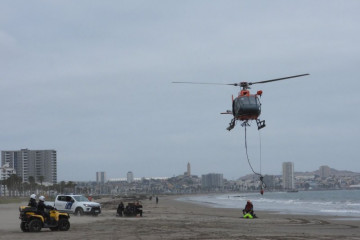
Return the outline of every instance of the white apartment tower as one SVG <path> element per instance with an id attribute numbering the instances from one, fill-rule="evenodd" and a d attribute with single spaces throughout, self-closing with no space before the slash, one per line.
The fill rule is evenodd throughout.
<path id="1" fill-rule="evenodd" d="M 8 151 L 1 151 L 1 166 L 8 164 L 8 166 L 16 171 L 17 176 L 21 177 L 24 182 L 28 182 L 29 177 L 31 176 L 35 178 L 35 181 L 40 182 L 40 178 L 43 177 L 42 182 L 53 183 L 57 183 L 57 154 L 55 150 L 38 150 L 20 149 L 22 150 Z"/>
<path id="2" fill-rule="evenodd" d="M 283 176 L 283 188 L 286 189 L 294 189 L 294 166 L 293 162 L 283 162 L 282 166 Z"/>
<path id="3" fill-rule="evenodd" d="M 202 175 L 201 181 L 202 187 L 207 188 L 222 187 L 224 186 L 223 175 L 223 174 L 214 173 L 210 173 L 208 174 Z"/>
<path id="4" fill-rule="evenodd" d="M 326 166 L 320 166 L 319 170 L 320 174 L 320 177 L 323 179 L 325 179 L 330 176 L 330 167 L 325 165 Z"/>
<path id="5" fill-rule="evenodd" d="M 9 164 L 4 164 L 4 165 L 0 167 L 0 181 L 3 181 L 9 178 L 12 174 L 16 174 L 15 169 L 10 167 L 9 168 Z M 0 183 L 0 196 L 3 196 L 7 194 L 7 186 Z"/>
<path id="6" fill-rule="evenodd" d="M 106 181 L 106 172 L 96 172 L 96 180 L 97 184 L 104 184 Z"/>
<path id="7" fill-rule="evenodd" d="M 127 181 L 128 183 L 132 183 L 134 180 L 134 176 L 133 172 L 129 171 L 127 174 Z"/>

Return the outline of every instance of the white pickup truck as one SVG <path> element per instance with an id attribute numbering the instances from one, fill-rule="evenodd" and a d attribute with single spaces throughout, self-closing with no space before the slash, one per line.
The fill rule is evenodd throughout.
<path id="1" fill-rule="evenodd" d="M 84 196 L 82 195 L 58 195 L 55 199 L 54 205 L 53 205 L 57 210 L 70 213 L 81 216 L 85 214 L 90 214 L 94 216 L 96 216 L 101 213 L 101 205 L 98 203 L 90 201 Z"/>

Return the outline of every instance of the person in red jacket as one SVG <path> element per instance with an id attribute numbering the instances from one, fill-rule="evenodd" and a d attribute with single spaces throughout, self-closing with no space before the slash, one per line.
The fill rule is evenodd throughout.
<path id="1" fill-rule="evenodd" d="M 247 203 L 244 209 L 243 208 L 243 213 L 244 215 L 248 213 L 249 213 L 254 216 L 253 205 L 251 201 L 249 200 L 247 200 Z"/>

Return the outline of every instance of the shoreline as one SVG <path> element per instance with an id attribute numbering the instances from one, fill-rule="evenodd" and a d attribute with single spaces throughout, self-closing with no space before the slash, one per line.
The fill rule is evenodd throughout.
<path id="1" fill-rule="evenodd" d="M 274 214 L 272 215 L 288 216 L 286 215 L 297 216 L 321 217 L 331 218 L 335 220 L 341 220 L 358 221 L 360 220 L 360 216 L 345 216 L 325 213 L 321 214 L 304 213 L 290 212 L 286 212 L 267 210 L 256 210 L 256 207 L 254 211 L 256 213 L 254 214 L 262 213 L 268 215 Z M 241 213 L 242 209 L 243 208 L 225 207 L 221 207 L 219 204 L 210 202 L 205 202 L 188 200 L 180 199 L 194 196 L 194 195 L 185 195 L 183 196 L 173 197 L 172 200 L 178 201 L 210 208 L 226 209 L 230 209 L 234 211 L 237 211 Z M 206 196 L 200 194 L 196 196 Z M 244 205 L 245 207 L 245 203 L 244 201 Z"/>
<path id="2" fill-rule="evenodd" d="M 121 199 L 100 199 L 104 206 L 102 214 L 97 217 L 86 216 L 82 217 L 71 216 L 70 220 L 71 226 L 70 230 L 66 232 L 54 232 L 44 229 L 38 233 L 22 233 L 19 227 L 18 210 L 19 204 L 0 204 L 0 239 L 22 239 L 29 238 L 50 240 L 55 239 L 131 239 L 144 239 L 148 240 L 169 239 L 270 239 L 320 239 L 324 240 L 343 239 L 360 239 L 359 231 L 360 221 L 335 219 L 331 216 L 320 216 L 285 214 L 263 211 L 256 211 L 258 218 L 254 219 L 244 219 L 240 209 L 228 208 L 215 208 L 177 200 L 185 195 L 178 195 L 176 196 L 159 196 L 159 205 L 155 201 L 143 200 L 143 217 L 115 217 L 116 208 Z"/>
<path id="3" fill-rule="evenodd" d="M 263 211 L 283 215 L 305 215 L 320 216 L 340 218 L 359 219 L 360 215 L 359 203 L 356 199 L 357 196 L 352 196 L 355 201 L 348 201 L 345 203 L 343 199 L 346 198 L 345 194 L 342 199 L 338 194 L 334 196 L 324 196 L 312 198 L 312 196 L 301 194 L 292 195 L 292 193 L 283 195 L 270 193 L 270 196 L 259 196 L 259 194 L 243 193 L 241 195 L 237 195 L 222 193 L 217 194 L 209 194 L 187 195 L 179 196 L 177 200 L 184 201 L 202 205 L 214 208 L 228 208 L 243 209 L 246 203 L 246 199 L 250 199 L 253 203 L 255 212 Z M 324 202 L 323 197 L 330 199 Z"/>

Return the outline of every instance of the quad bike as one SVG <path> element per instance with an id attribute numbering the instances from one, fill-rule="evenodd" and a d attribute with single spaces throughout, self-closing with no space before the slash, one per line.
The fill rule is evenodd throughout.
<path id="1" fill-rule="evenodd" d="M 128 204 L 124 210 L 124 216 L 131 217 L 137 216 L 139 213 L 141 217 L 142 215 L 142 206 L 137 206 L 133 203 L 128 203 Z"/>
<path id="2" fill-rule="evenodd" d="M 20 229 L 24 232 L 39 232 L 43 228 L 50 228 L 51 231 L 65 231 L 69 230 L 70 226 L 69 218 L 70 218 L 69 214 L 60 212 L 55 209 L 49 211 L 50 220 L 45 219 L 42 215 L 37 213 L 37 209 L 32 207 L 22 206 L 19 208 L 20 214 L 19 219 L 21 219 Z"/>

